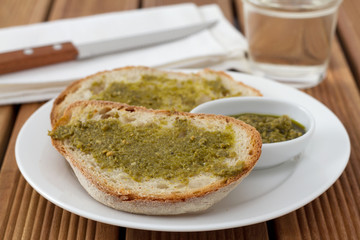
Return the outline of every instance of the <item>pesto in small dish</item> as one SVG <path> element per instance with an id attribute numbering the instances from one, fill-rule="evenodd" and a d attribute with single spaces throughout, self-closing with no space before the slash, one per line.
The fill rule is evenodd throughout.
<path id="1" fill-rule="evenodd" d="M 201 113 L 225 115 L 235 117 L 256 128 L 260 134 L 263 142 L 261 155 L 255 167 L 257 169 L 272 167 L 293 159 L 300 159 L 311 138 L 315 128 L 315 121 L 311 112 L 299 104 L 290 102 L 285 99 L 272 98 L 268 97 L 234 97 L 211 101 L 200 105 L 193 109 L 191 112 L 196 113 Z"/>
<path id="2" fill-rule="evenodd" d="M 301 136 L 305 133 L 305 127 L 300 123 L 292 119 L 287 115 L 279 115 L 281 116 L 275 115 L 262 114 L 248 113 L 241 113 L 243 114 L 230 115 L 230 116 L 243 121 L 248 124 L 256 128 L 259 132 L 262 138 L 262 143 L 272 143 L 285 141 L 294 139 Z"/>

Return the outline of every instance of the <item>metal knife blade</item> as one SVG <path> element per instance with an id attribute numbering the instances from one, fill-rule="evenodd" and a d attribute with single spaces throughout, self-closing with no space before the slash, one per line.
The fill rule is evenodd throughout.
<path id="1" fill-rule="evenodd" d="M 146 33 L 132 36 L 119 38 L 111 39 L 101 42 L 94 42 L 81 45 L 77 46 L 79 53 L 78 58 L 82 59 L 102 55 L 117 52 L 154 45 L 167 42 L 176 40 L 188 36 L 215 25 L 216 21 L 208 21 L 210 22 L 201 23 L 172 29 Z"/>
<path id="2" fill-rule="evenodd" d="M 67 42 L 52 44 L 46 46 L 34 47 L 3 53 L 0 54 L 0 74 L 9 73 L 32 68 L 63 62 L 79 59 L 89 58 L 112 53 L 140 48 L 176 40 L 183 38 L 201 31 L 216 24 L 216 21 L 210 21 L 208 22 L 190 25 L 177 28 L 141 34 L 125 37 L 121 37 L 102 41 L 92 42 L 80 45 L 75 45 L 71 42 Z"/>

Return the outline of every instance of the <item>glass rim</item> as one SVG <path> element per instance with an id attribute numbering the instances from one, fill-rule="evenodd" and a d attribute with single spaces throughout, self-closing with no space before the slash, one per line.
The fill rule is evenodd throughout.
<path id="1" fill-rule="evenodd" d="M 241 0 L 246 3 L 251 4 L 255 7 L 260 7 L 268 10 L 279 11 L 289 11 L 305 12 L 325 10 L 329 10 L 333 9 L 336 10 L 342 2 L 344 0 L 335 0 L 315 1 L 311 1 L 311 3 L 302 1 L 274 0 Z"/>
<path id="2" fill-rule="evenodd" d="M 320 7 L 309 9 L 311 8 L 295 8 L 271 7 L 267 5 L 260 5 L 253 2 L 259 2 L 259 0 L 242 0 L 244 4 L 244 8 L 245 12 L 250 11 L 256 12 L 264 15 L 271 16 L 278 18 L 295 18 L 299 19 L 308 18 L 314 18 L 331 15 L 336 13 L 342 1 L 343 0 L 331 0 L 332 4 L 324 5 L 324 7 Z"/>

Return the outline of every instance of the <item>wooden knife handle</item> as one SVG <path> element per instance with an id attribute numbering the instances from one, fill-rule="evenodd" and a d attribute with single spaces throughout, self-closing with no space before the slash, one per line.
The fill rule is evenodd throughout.
<path id="1" fill-rule="evenodd" d="M 70 42 L 62 42 L 64 43 L 55 44 L 46 46 L 31 48 L 9 52 L 4 53 L 0 54 L 0 74 L 8 73 L 48 65 L 77 59 L 78 52 L 74 45 Z"/>

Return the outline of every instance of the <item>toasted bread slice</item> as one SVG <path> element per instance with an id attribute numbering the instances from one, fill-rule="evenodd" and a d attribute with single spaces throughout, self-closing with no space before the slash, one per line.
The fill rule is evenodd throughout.
<path id="1" fill-rule="evenodd" d="M 53 146 L 64 156 L 71 166 L 81 184 L 94 199 L 110 207 L 127 212 L 151 215 L 170 215 L 202 211 L 208 208 L 223 198 L 245 178 L 253 168 L 261 153 L 262 142 L 259 133 L 252 127 L 243 122 L 227 116 L 168 111 L 164 110 L 152 110 L 142 107 L 131 106 L 119 103 L 106 101 L 78 101 L 68 107 L 50 134 Z M 77 125 L 86 126 L 79 131 L 68 132 L 61 137 L 57 134 L 63 130 L 59 129 Z M 106 122 L 112 122 L 121 129 L 131 129 L 126 133 L 120 133 L 104 124 Z M 82 142 L 77 140 L 77 134 L 93 135 Z M 163 136 L 156 131 L 145 132 L 149 129 L 164 129 Z M 82 144 L 94 143 L 95 148 L 90 151 L 88 147 Z M 110 165 L 107 161 L 113 156 L 117 156 Z M 179 127 L 178 122 L 188 124 L 183 128 Z M 98 131 L 91 124 L 99 124 Z M 116 147 L 122 144 L 130 144 L 123 147 Z M 131 164 L 125 165 L 130 158 Z M 110 142 L 102 144 L 102 140 Z M 138 138 L 136 132 L 141 132 Z"/>
<path id="2" fill-rule="evenodd" d="M 203 70 L 197 73 L 168 72 L 146 67 L 125 67 L 109 71 L 101 72 L 77 81 L 67 87 L 55 100 L 51 114 L 51 122 L 53 126 L 62 115 L 67 106 L 73 102 L 80 100 L 103 100 L 121 102 L 130 105 L 142 106 L 152 109 L 173 110 L 190 112 L 193 108 L 202 103 L 211 100 L 224 97 L 239 96 L 261 96 L 261 93 L 257 90 L 240 82 L 235 81 L 230 76 L 223 72 L 219 72 L 208 69 Z M 130 84 L 142 82 L 140 89 L 133 92 L 124 86 L 119 90 L 109 90 L 114 83 Z M 216 82 L 220 83 L 216 86 L 220 89 L 220 93 L 216 94 L 207 88 Z M 162 87 L 158 91 L 154 89 L 154 82 L 150 81 L 159 79 L 164 82 L 160 82 Z M 109 97 L 113 92 L 107 95 L 101 94 L 107 89 L 109 91 L 119 91 L 116 97 Z M 165 83 L 173 80 L 177 81 L 170 84 Z M 184 82 L 187 85 L 187 89 L 184 88 Z"/>

